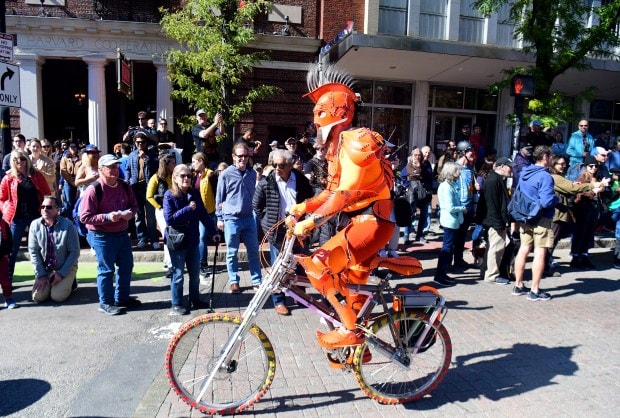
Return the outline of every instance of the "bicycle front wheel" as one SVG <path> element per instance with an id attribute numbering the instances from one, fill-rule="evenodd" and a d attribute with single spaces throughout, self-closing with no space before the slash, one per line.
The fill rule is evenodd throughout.
<path id="1" fill-rule="evenodd" d="M 446 374 L 450 364 L 452 352 L 452 345 L 450 337 L 445 327 L 441 324 L 436 322 L 429 331 L 421 348 L 415 355 L 409 354 L 409 366 L 405 367 L 388 358 L 370 345 L 364 344 L 358 346 L 355 352 L 353 362 L 353 369 L 355 377 L 363 391 L 372 399 L 383 404 L 402 404 L 412 402 L 427 395 L 436 387 Z M 401 336 L 410 336 L 405 343 L 408 347 L 414 347 L 422 327 L 429 323 L 429 316 L 425 314 L 410 312 L 393 313 L 395 325 Z M 372 333 L 385 342 L 390 342 L 391 348 L 395 349 L 387 315 L 384 315 L 376 320 L 371 326 Z M 367 349 L 370 353 L 365 354 Z"/>
<path id="2" fill-rule="evenodd" d="M 220 352 L 241 322 L 241 317 L 227 314 L 207 314 L 195 318 L 182 326 L 173 337 L 168 346 L 165 367 L 170 385 L 183 401 L 204 413 L 211 414 L 231 414 L 243 411 L 258 402 L 271 385 L 276 370 L 275 353 L 269 340 L 262 330 L 254 325 L 240 344 L 231 361 L 226 367 L 221 367 L 201 397 L 203 385 L 219 358 Z"/>

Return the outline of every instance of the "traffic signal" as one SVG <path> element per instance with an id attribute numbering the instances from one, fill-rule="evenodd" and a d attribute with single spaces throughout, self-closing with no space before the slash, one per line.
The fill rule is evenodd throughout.
<path id="1" fill-rule="evenodd" d="M 514 76 L 511 81 L 510 94 L 511 96 L 524 97 L 535 97 L 535 80 L 534 76 L 528 75 L 523 75 L 519 74 Z"/>

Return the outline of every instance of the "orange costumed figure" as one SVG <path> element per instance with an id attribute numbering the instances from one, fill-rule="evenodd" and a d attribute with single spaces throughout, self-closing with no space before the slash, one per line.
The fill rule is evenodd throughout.
<path id="1" fill-rule="evenodd" d="M 335 309 L 343 326 L 328 333 L 317 332 L 319 344 L 326 348 L 333 348 L 361 344 L 364 338 L 356 332 L 357 313 L 365 301 L 363 296 L 349 294 L 347 283 L 365 284 L 371 271 L 371 263 L 380 249 L 384 247 L 392 235 L 395 225 L 390 219 L 393 204 L 390 193 L 394 180 L 390 163 L 383 155 L 388 146 L 381 135 L 366 128 L 352 128 L 355 104 L 359 100 L 351 88 L 352 82 L 351 77 L 330 66 L 321 71 L 314 67 L 308 74 L 308 85 L 310 92 L 306 95 L 315 102 L 314 121 L 317 127 L 317 145 L 323 145 L 327 148 L 328 170 L 328 185 L 324 191 L 312 198 L 292 207 L 290 212 L 295 221 L 307 213 L 307 218 L 295 224 L 294 234 L 305 235 L 342 211 L 350 216 L 350 224 L 334 236 L 311 256 L 297 256 L 298 261 L 304 268 L 312 284 L 330 303 Z"/>

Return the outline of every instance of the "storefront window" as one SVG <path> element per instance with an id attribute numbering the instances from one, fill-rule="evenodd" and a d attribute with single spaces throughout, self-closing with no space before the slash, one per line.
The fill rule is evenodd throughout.
<path id="1" fill-rule="evenodd" d="M 497 108 L 498 102 L 497 96 L 492 94 L 486 90 L 460 87 L 446 86 L 432 86 L 429 97 L 429 107 L 437 108 L 490 111 L 496 112 Z"/>
<path id="2" fill-rule="evenodd" d="M 375 82 L 375 93 L 373 102 L 377 104 L 405 105 L 410 107 L 412 98 L 412 84 L 383 82 Z"/>

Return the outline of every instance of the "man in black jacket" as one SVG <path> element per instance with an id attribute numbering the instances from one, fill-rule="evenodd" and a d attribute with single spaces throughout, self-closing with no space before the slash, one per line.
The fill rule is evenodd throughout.
<path id="1" fill-rule="evenodd" d="M 314 196 L 314 192 L 310 183 L 303 173 L 293 168 L 294 156 L 289 150 L 275 150 L 273 156 L 273 171 L 258 183 L 253 199 L 253 209 L 265 234 L 269 234 L 268 239 L 270 246 L 271 263 L 274 263 L 284 240 L 286 230 L 283 222 L 275 231 L 269 231 L 276 223 L 284 218 L 292 206 Z M 276 312 L 281 315 L 288 315 L 289 311 L 285 305 L 284 294 L 276 293 L 272 297 Z"/>
<path id="2" fill-rule="evenodd" d="M 505 182 L 505 178 L 511 175 L 513 162 L 504 156 L 495 161 L 494 170 L 490 172 L 482 187 L 482 194 L 479 203 L 479 214 L 483 216 L 481 224 L 486 228 L 488 235 L 486 261 L 486 270 L 484 274 L 484 282 L 506 285 L 510 282 L 508 279 L 499 275 L 499 268 L 505 250 L 507 233 L 510 223 L 507 207 L 509 199 Z"/>

